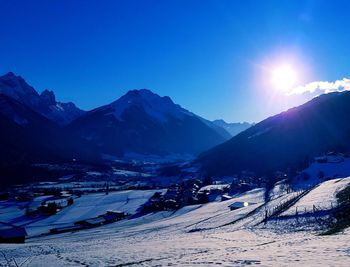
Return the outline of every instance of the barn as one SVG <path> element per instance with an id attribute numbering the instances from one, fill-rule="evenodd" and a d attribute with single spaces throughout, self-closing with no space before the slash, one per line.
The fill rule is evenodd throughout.
<path id="1" fill-rule="evenodd" d="M 19 227 L 11 224 L 0 222 L 0 243 L 23 243 L 25 242 L 25 238 L 27 235 L 27 233 L 24 227 Z"/>
<path id="2" fill-rule="evenodd" d="M 230 209 L 231 210 L 235 210 L 241 208 L 250 206 L 253 203 L 245 202 L 235 202 L 228 206 Z"/>

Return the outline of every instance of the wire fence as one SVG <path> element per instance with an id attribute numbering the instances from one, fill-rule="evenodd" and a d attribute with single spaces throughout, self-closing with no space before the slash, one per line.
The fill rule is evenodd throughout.
<path id="1" fill-rule="evenodd" d="M 338 203 L 335 201 L 330 201 L 309 205 L 296 205 L 300 199 L 306 195 L 317 186 L 313 186 L 305 190 L 301 190 L 290 192 L 291 196 L 281 201 L 277 204 L 270 208 L 265 207 L 265 212 L 263 222 L 266 224 L 268 220 L 273 219 L 284 219 L 293 217 L 297 219 L 299 217 L 319 217 L 324 216 L 333 212 L 339 209 Z"/>

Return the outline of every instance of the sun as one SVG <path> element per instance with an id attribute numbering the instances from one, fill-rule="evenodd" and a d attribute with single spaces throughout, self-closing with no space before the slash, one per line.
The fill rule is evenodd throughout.
<path id="1" fill-rule="evenodd" d="M 279 66 L 274 69 L 273 70 L 271 74 L 271 79 L 272 83 L 275 88 L 275 89 L 285 91 L 292 89 L 292 88 L 295 84 L 297 80 L 297 76 L 296 73 L 293 68 L 287 65 L 283 65 Z"/>

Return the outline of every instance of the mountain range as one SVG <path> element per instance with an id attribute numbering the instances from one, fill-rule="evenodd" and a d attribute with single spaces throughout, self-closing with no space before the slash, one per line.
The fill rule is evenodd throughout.
<path id="1" fill-rule="evenodd" d="M 25 105 L 38 113 L 51 120 L 61 125 L 67 124 L 83 114 L 85 112 L 78 108 L 71 102 L 67 103 L 57 102 L 53 91 L 45 90 L 40 94 L 31 86 L 27 84 L 25 80 L 20 76 L 18 76 L 11 72 L 7 73 L 7 74 L 0 77 L 0 93 L 12 98 Z"/>
<path id="2" fill-rule="evenodd" d="M 97 144 L 103 153 L 115 155 L 122 154 L 128 152 L 159 154 L 180 153 L 197 154 L 227 140 L 231 137 L 227 131 L 211 122 L 198 116 L 176 104 L 167 96 L 161 97 L 146 89 L 130 91 L 119 99 L 109 104 L 90 111 L 86 113 L 71 123 L 68 127 L 70 130 L 80 136 Z"/>
<path id="3" fill-rule="evenodd" d="M 114 102 L 89 111 L 84 111 L 78 108 L 75 104 L 58 102 L 53 91 L 45 90 L 40 94 L 21 77 L 10 72 L 0 78 L 0 112 L 1 128 L 0 141 L 2 165 L 13 164 L 20 162 L 43 162 L 71 160 L 96 161 L 104 154 L 115 156 L 120 156 L 128 152 L 162 155 L 176 153 L 197 154 L 229 139 L 231 135 L 226 129 L 187 110 L 176 104 L 167 96 L 162 97 L 146 89 L 132 90 Z"/>
<path id="4" fill-rule="evenodd" d="M 347 118 L 350 113 L 350 92 L 334 93 L 319 96 L 304 104 L 266 119 L 254 125 L 247 123 L 229 124 L 222 120 L 209 121 L 177 105 L 167 96 L 162 97 L 147 89 L 132 90 L 113 102 L 89 111 L 83 111 L 74 104 L 58 102 L 53 92 L 46 89 L 40 94 L 21 77 L 11 73 L 0 77 L 0 168 L 39 162 L 65 162 L 74 160 L 84 162 L 101 162 L 104 155 L 113 156 L 122 156 L 126 153 L 165 155 L 173 153 L 199 155 L 195 162 L 199 163 L 203 171 L 209 175 L 231 175 L 247 170 L 262 174 L 277 170 L 297 169 L 307 164 L 312 157 L 331 151 L 348 151 L 350 147 L 350 125 Z"/>
<path id="5" fill-rule="evenodd" d="M 226 130 L 232 137 L 235 136 L 241 132 L 242 132 L 254 125 L 255 124 L 253 124 L 246 122 L 232 123 L 228 123 L 222 119 L 220 119 L 212 121 L 214 124 Z"/>

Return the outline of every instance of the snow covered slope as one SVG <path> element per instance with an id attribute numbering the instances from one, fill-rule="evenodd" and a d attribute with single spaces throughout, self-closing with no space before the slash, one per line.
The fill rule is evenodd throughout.
<path id="1" fill-rule="evenodd" d="M 280 215 L 295 215 L 296 211 L 300 214 L 313 211 L 314 207 L 319 210 L 328 210 L 332 208 L 337 206 L 336 195 L 339 191 L 343 189 L 350 184 L 350 177 L 345 178 L 341 178 L 329 180 L 322 183 L 302 198 L 286 211 Z"/>
<path id="2" fill-rule="evenodd" d="M 162 190 L 148 190 L 144 191 L 140 190 L 132 190 L 128 191 L 112 192 L 107 195 L 103 193 L 83 195 L 79 198 L 76 198 L 73 205 L 63 209 L 55 215 L 40 220 L 34 219 L 30 219 L 23 217 L 25 211 L 23 206 L 12 206 L 9 204 L 0 202 L 0 221 L 4 221 L 18 225 L 25 225 L 27 231 L 30 236 L 46 233 L 52 228 L 59 226 L 63 226 L 68 225 L 77 221 L 87 219 L 101 215 L 105 213 L 109 210 L 123 211 L 130 214 L 134 214 L 139 207 L 143 204 L 156 192 L 162 192 Z M 39 202 L 43 200 L 41 199 L 36 201 Z"/>
<path id="3" fill-rule="evenodd" d="M 112 224 L 89 230 L 31 239 L 25 245 L 0 245 L 0 249 L 6 258 L 0 256 L 0 264 L 7 266 L 7 260 L 26 266 L 46 266 L 49 261 L 51 266 L 157 266 L 243 266 L 250 265 L 273 266 L 348 266 L 350 253 L 348 246 L 350 239 L 349 230 L 340 235 L 330 236 L 317 236 L 308 232 L 293 232 L 285 233 L 275 232 L 270 229 L 249 227 L 243 224 L 238 229 L 235 225 L 234 221 L 244 222 L 248 215 L 258 208 L 263 200 L 263 190 L 254 190 L 237 196 L 233 200 L 185 207 L 175 212 L 167 211 L 151 214 L 131 220 L 124 220 Z M 240 201 L 256 202 L 258 207 L 245 207 L 231 212 L 227 206 L 234 201 Z"/>

